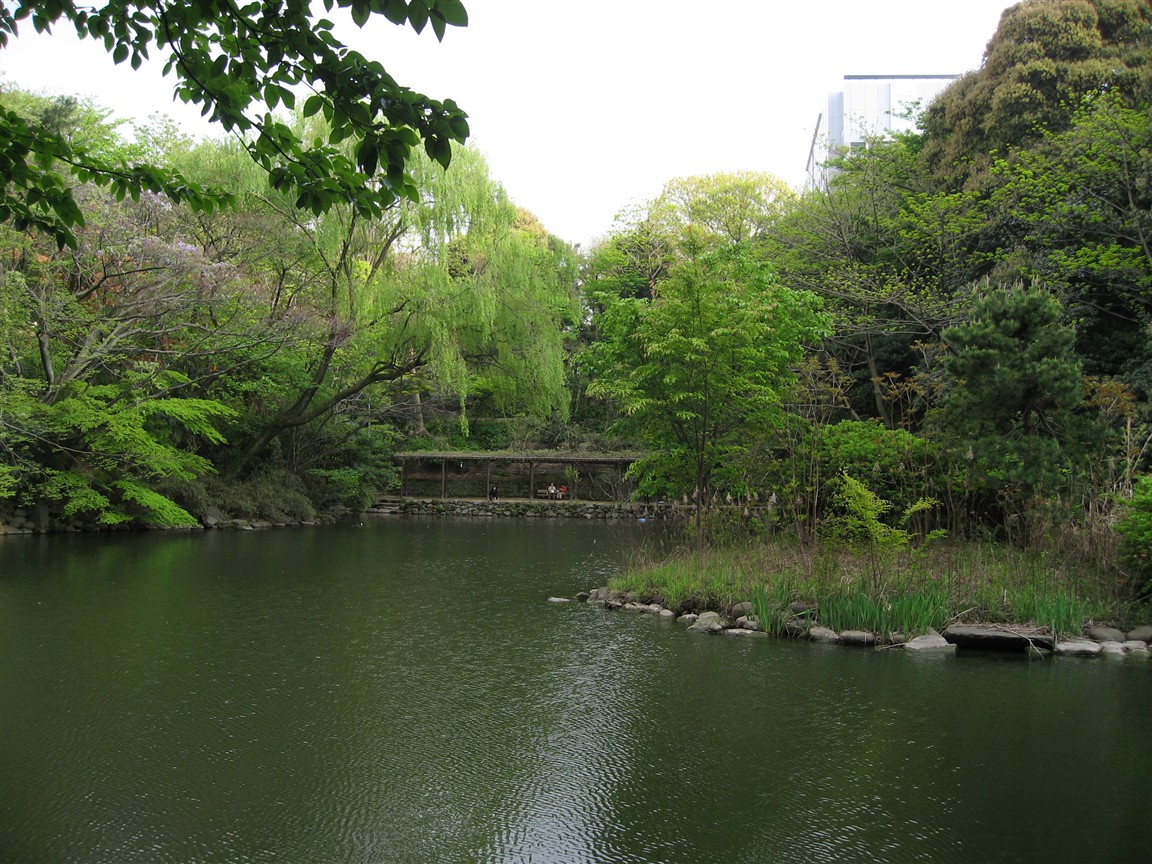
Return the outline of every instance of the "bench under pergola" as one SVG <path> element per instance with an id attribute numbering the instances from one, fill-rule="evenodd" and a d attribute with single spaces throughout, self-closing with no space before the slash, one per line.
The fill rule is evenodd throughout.
<path id="1" fill-rule="evenodd" d="M 621 477 L 634 461 L 642 456 L 638 453 L 601 453 L 550 451 L 408 451 L 396 453 L 394 457 L 401 469 L 401 497 L 408 497 L 408 476 L 412 466 L 424 462 L 439 462 L 441 471 L 441 498 L 447 498 L 448 463 L 483 465 L 485 472 L 485 489 L 492 487 L 492 466 L 502 464 L 523 464 L 529 467 L 529 498 L 536 498 L 536 484 L 535 480 L 537 468 L 556 466 L 573 469 L 572 476 L 578 479 L 580 467 L 608 466 L 617 468 Z M 571 496 L 577 497 L 576 482 L 574 478 Z"/>

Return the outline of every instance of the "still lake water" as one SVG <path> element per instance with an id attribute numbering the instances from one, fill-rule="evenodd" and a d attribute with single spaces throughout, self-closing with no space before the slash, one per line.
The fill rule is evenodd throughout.
<path id="1" fill-rule="evenodd" d="M 353 525 L 258 532 L 2 538 L 0 542 L 0 862 L 122 862 L 574 862 L 1149 862 L 1152 851 L 1152 662 L 978 656 L 922 657 L 783 641 L 697 636 L 672 623 L 584 606 L 548 604 L 545 598 L 603 584 L 653 526 L 557 521 L 384 519 Z"/>

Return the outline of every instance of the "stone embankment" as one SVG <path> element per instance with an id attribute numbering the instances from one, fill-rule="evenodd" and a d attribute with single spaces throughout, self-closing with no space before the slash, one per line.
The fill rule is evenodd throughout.
<path id="1" fill-rule="evenodd" d="M 779 635 L 832 644 L 869 647 L 888 647 L 916 653 L 953 653 L 960 649 L 1000 650 L 1071 656 L 1106 656 L 1145 659 L 1150 657 L 1149 644 L 1152 640 L 1152 625 L 1141 626 L 1125 632 L 1109 627 L 1092 627 L 1082 637 L 1054 639 L 1042 629 L 1001 625 L 952 625 L 939 634 L 935 630 L 908 640 L 903 634 L 877 634 L 860 630 L 835 631 L 819 625 L 818 619 L 809 616 L 819 609 L 811 604 L 793 604 L 792 616 L 779 627 Z M 577 595 L 574 599 L 611 610 L 652 615 L 686 624 L 687 631 L 742 637 L 769 637 L 753 612 L 753 604 L 747 601 L 734 604 L 723 612 L 709 611 L 679 615 L 657 603 L 644 603 L 632 592 L 617 592 L 601 587 Z M 548 601 L 556 603 L 573 602 L 570 598 L 551 597 Z"/>
<path id="2" fill-rule="evenodd" d="M 671 506 L 620 502 L 529 500 L 522 499 L 499 501 L 460 499 L 427 499 L 405 498 L 380 503 L 365 512 L 373 514 L 432 516 L 453 515 L 492 518 L 550 518 L 658 520 L 677 518 L 678 512 Z"/>
<path id="3" fill-rule="evenodd" d="M 624 502 L 564 501 L 515 499 L 500 501 L 469 499 L 432 499 L 398 498 L 381 502 L 361 513 L 374 515 L 387 514 L 418 516 L 442 516 L 449 515 L 492 518 L 561 518 L 644 521 L 678 519 L 682 512 L 669 504 L 647 504 Z M 48 507 L 42 505 L 25 509 L 18 509 L 6 516 L 0 512 L 0 534 L 36 534 L 123 530 L 141 530 L 141 525 L 129 524 L 110 526 L 80 519 L 63 520 L 50 513 Z M 209 507 L 200 516 L 200 528 L 244 531 L 286 526 L 328 524 L 352 514 L 348 511 L 338 509 L 309 520 L 289 522 L 249 517 L 233 519 L 216 507 Z"/>

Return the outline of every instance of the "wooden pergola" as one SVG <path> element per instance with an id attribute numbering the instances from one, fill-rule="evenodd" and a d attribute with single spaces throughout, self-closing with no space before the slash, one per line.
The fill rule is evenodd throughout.
<path id="1" fill-rule="evenodd" d="M 394 459 L 399 463 L 401 471 L 401 497 L 408 497 L 408 477 L 410 466 L 419 462 L 440 462 L 441 474 L 441 498 L 447 498 L 448 463 L 454 462 L 460 465 L 466 463 L 483 464 L 485 469 L 485 490 L 492 486 L 492 468 L 494 464 L 526 464 L 529 471 L 529 498 L 536 498 L 535 484 L 536 468 L 544 466 L 561 466 L 574 469 L 571 476 L 575 477 L 570 497 L 577 497 L 576 485 L 580 466 L 616 466 L 622 475 L 632 463 L 644 455 L 637 453 L 578 453 L 562 451 L 407 451 L 394 454 Z"/>

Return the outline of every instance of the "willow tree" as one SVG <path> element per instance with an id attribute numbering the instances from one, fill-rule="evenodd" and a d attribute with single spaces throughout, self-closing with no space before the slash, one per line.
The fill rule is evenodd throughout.
<path id="1" fill-rule="evenodd" d="M 379 218 L 366 218 L 352 207 L 335 207 L 320 216 L 296 207 L 290 196 L 265 193 L 257 186 L 242 187 L 243 162 L 198 154 L 212 172 L 229 163 L 246 195 L 242 220 L 232 213 L 198 219 L 199 240 L 216 248 L 235 250 L 253 276 L 276 285 L 264 295 L 277 298 L 268 320 L 294 320 L 301 341 L 265 366 L 269 385 L 257 392 L 243 385 L 250 408 L 246 427 L 238 430 L 244 440 L 228 471 L 235 477 L 247 471 L 272 442 L 337 417 L 365 424 L 395 417 L 395 406 L 414 393 L 435 391 L 463 404 L 481 385 L 497 393 L 501 408 L 545 415 L 564 410 L 562 324 L 572 319 L 572 250 L 525 228 L 522 219 L 477 152 L 461 148 L 448 171 L 432 160 L 415 160 L 412 175 L 420 191 L 416 201 L 398 201 Z M 224 242 L 235 229 L 245 240 Z"/>

